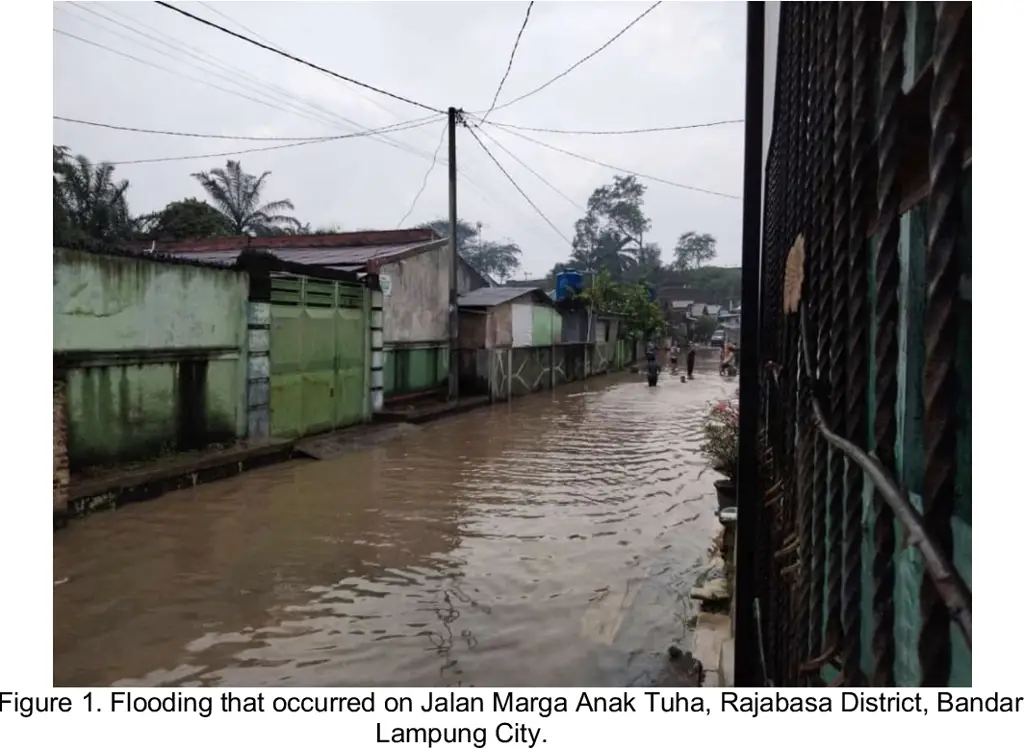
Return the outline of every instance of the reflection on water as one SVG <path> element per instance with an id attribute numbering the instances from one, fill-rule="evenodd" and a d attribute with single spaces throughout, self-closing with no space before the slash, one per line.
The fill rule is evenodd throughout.
<path id="1" fill-rule="evenodd" d="M 56 685 L 379 686 L 590 686 L 642 683 L 660 667 L 666 646 L 684 636 L 688 588 L 703 562 L 714 523 L 712 478 L 696 453 L 700 417 L 709 399 L 730 395 L 736 386 L 708 370 L 686 385 L 666 375 L 656 389 L 634 374 L 598 379 L 434 423 L 398 440 L 326 461 L 294 461 L 76 522 L 54 538 L 54 578 L 69 577 L 54 593 L 54 670 Z"/>

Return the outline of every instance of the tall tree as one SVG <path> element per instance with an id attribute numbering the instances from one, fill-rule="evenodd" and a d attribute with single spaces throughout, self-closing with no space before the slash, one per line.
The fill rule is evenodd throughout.
<path id="1" fill-rule="evenodd" d="M 84 155 L 71 156 L 66 148 L 54 146 L 54 242 L 58 244 L 76 244 L 85 243 L 113 245 L 132 237 L 134 226 L 128 207 L 126 195 L 129 185 L 128 180 L 114 181 L 114 165 L 104 163 L 94 164 Z"/>
<path id="2" fill-rule="evenodd" d="M 692 269 L 699 268 L 705 263 L 714 259 L 717 254 L 717 241 L 714 236 L 705 233 L 701 234 L 690 231 L 680 235 L 675 248 L 675 264 L 677 269 L 684 272 Z"/>
<path id="3" fill-rule="evenodd" d="M 644 246 L 643 234 L 651 228 L 651 222 L 643 212 L 643 200 L 646 187 L 633 176 L 616 175 L 612 184 L 597 187 L 588 200 L 586 214 L 576 222 L 571 261 L 581 268 L 593 272 L 606 268 L 615 280 L 620 280 L 628 270 L 637 264 L 638 255 Z"/>
<path id="4" fill-rule="evenodd" d="M 225 168 L 191 174 L 197 179 L 209 196 L 214 206 L 226 219 L 234 235 L 270 235 L 281 229 L 298 229 L 303 225 L 295 218 L 284 211 L 294 211 L 294 205 L 288 199 L 260 203 L 266 181 L 272 172 L 265 171 L 258 177 L 243 171 L 239 161 L 228 160 Z"/>
<path id="5" fill-rule="evenodd" d="M 459 219 L 456 225 L 456 248 L 461 257 L 479 272 L 493 277 L 503 282 L 513 275 L 521 266 L 521 250 L 515 242 L 498 242 L 482 239 L 483 224 L 479 222 L 472 223 Z M 450 228 L 449 220 L 437 219 L 420 227 L 433 229 L 438 235 L 448 237 Z"/>
<path id="6" fill-rule="evenodd" d="M 642 281 L 650 283 L 656 286 L 663 280 L 664 268 L 661 257 L 661 249 L 657 243 L 647 243 L 638 249 L 636 259 L 636 265 L 626 272 L 624 280 L 631 283 Z"/>
<path id="7" fill-rule="evenodd" d="M 223 214 L 208 203 L 192 198 L 171 202 L 161 211 L 141 218 L 139 230 L 141 238 L 165 241 L 178 241 L 231 235 L 231 227 Z"/>

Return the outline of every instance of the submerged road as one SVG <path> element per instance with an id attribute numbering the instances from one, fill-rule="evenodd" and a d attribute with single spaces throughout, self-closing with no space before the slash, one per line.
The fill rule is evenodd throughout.
<path id="1" fill-rule="evenodd" d="M 54 680 L 56 686 L 625 686 L 656 681 L 670 643 L 686 644 L 690 586 L 702 568 L 715 527 L 713 476 L 697 454 L 700 420 L 710 400 L 733 396 L 738 383 L 721 379 L 712 367 L 685 384 L 666 374 L 656 389 L 638 375 L 603 377 L 436 422 L 384 444 L 321 461 L 298 460 L 87 518 L 54 535 L 54 577 L 69 581 L 54 588 Z"/>

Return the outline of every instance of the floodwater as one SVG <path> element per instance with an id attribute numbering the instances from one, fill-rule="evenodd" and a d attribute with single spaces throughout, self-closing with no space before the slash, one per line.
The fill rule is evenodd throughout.
<path id="1" fill-rule="evenodd" d="M 654 389 L 639 374 L 602 377 L 432 423 L 387 443 L 322 461 L 297 460 L 80 520 L 54 536 L 54 579 L 69 579 L 54 589 L 54 681 L 57 686 L 628 686 L 656 682 L 669 644 L 687 645 L 688 591 L 704 566 L 715 526 L 713 480 L 697 453 L 700 418 L 710 400 L 732 396 L 738 385 L 699 365 L 697 380 L 685 383 L 666 374 Z"/>

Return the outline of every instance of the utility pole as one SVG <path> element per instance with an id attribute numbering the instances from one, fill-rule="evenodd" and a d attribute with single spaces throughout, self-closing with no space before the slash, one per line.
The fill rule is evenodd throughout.
<path id="1" fill-rule="evenodd" d="M 451 106 L 448 110 L 448 167 L 449 189 L 449 248 L 451 257 L 449 271 L 449 340 L 448 399 L 455 402 L 459 396 L 459 360 L 458 343 L 459 329 L 458 306 L 458 291 L 457 282 L 458 278 L 457 225 L 457 178 L 456 155 L 456 130 L 460 117 L 460 112 Z"/>

